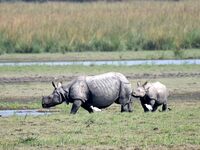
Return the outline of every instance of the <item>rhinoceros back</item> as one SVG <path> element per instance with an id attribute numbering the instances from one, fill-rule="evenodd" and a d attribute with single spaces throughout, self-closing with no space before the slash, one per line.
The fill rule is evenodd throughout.
<path id="1" fill-rule="evenodd" d="M 167 100 L 168 95 L 168 91 L 166 87 L 166 86 L 159 82 L 153 82 L 155 83 L 151 83 L 147 84 L 146 89 L 149 85 L 149 92 L 150 92 L 149 94 L 151 95 L 150 98 L 154 99 L 161 103 L 162 103 Z"/>
<path id="2" fill-rule="evenodd" d="M 91 101 L 93 106 L 95 106 L 99 108 L 103 108 L 108 106 L 112 104 L 114 101 L 118 99 L 120 93 L 121 77 L 124 81 L 128 82 L 128 81 L 123 75 L 119 73 L 115 73 L 111 72 L 112 73 L 107 73 L 99 75 L 94 76 L 90 76 L 86 77 L 86 82 L 89 88 L 91 96 Z"/>

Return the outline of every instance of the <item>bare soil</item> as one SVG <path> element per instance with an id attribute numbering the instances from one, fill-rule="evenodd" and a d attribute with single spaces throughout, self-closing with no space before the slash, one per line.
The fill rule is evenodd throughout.
<path id="1" fill-rule="evenodd" d="M 0 83 L 15 83 L 32 82 L 43 82 L 60 81 L 70 81 L 76 77 L 78 76 L 56 76 L 58 77 L 50 76 L 40 76 L 30 77 L 26 76 L 24 77 L 8 77 L 10 78 L 4 77 L 0 77 Z M 188 73 L 183 73 L 180 72 L 176 73 L 164 73 L 154 74 L 150 73 L 136 74 L 128 74 L 126 75 L 128 79 L 148 79 L 165 78 L 171 78 L 192 77 L 200 77 L 200 72 Z"/>

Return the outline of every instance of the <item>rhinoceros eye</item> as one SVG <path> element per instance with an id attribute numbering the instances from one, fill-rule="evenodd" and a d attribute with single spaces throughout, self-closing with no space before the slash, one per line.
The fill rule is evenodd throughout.
<path id="1" fill-rule="evenodd" d="M 48 96 L 48 99 L 51 99 L 51 96 Z"/>
<path id="2" fill-rule="evenodd" d="M 142 89 L 138 89 L 139 93 L 140 92 L 144 91 Z"/>

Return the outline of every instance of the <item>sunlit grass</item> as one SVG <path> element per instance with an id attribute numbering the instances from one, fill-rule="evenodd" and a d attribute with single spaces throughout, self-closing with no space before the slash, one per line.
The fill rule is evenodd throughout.
<path id="1" fill-rule="evenodd" d="M 197 58 L 196 59 L 200 58 L 200 49 L 190 49 L 186 50 L 180 50 L 182 51 L 177 50 L 177 51 L 168 50 L 162 51 L 164 50 L 150 51 L 133 51 L 103 52 L 69 52 L 64 54 L 58 53 L 50 53 L 30 54 L 15 54 L 17 53 L 12 54 L 8 54 L 0 55 L 0 62 L 9 62 L 38 61 L 42 62 L 43 61 L 71 61 L 92 60 L 138 60 L 161 59 L 193 59 Z"/>
<path id="2" fill-rule="evenodd" d="M 10 78 L 17 77 L 15 78 L 24 77 L 38 77 L 42 76 L 51 77 L 55 77 L 55 79 L 64 76 L 71 76 L 88 75 L 92 75 L 99 74 L 107 72 L 120 72 L 128 76 L 132 74 L 148 74 L 173 73 L 199 73 L 199 65 L 190 65 L 184 64 L 186 65 L 146 65 L 128 66 L 120 65 L 122 66 L 106 65 L 98 66 L 94 65 L 88 66 L 77 65 L 65 66 L 49 66 L 43 65 L 23 66 L 0 66 L 0 77 L 5 78 L 5 77 Z"/>
<path id="3" fill-rule="evenodd" d="M 118 105 L 112 106 L 103 112 L 91 114 L 81 109 L 76 115 L 68 115 L 69 107 L 65 108 L 68 112 L 62 111 L 58 112 L 52 115 L 40 116 L 35 117 L 31 116 L 22 117 L 14 116 L 6 118 L 0 118 L 0 127 L 5 130 L 0 130 L 0 149 L 64 149 L 68 148 L 75 149 L 93 149 L 97 148 L 102 149 L 118 149 L 119 147 L 123 148 L 158 149 L 192 149 L 190 148 L 198 149 L 200 145 L 200 138 L 199 134 L 200 130 L 199 125 L 199 109 L 200 107 L 199 102 L 191 103 L 179 103 L 179 101 L 171 103 L 174 109 L 172 111 L 161 113 L 162 112 L 148 113 L 144 113 L 139 103 L 134 103 L 135 109 L 133 113 L 120 113 Z"/>
<path id="4" fill-rule="evenodd" d="M 152 49 L 169 49 L 192 48 L 199 48 L 200 36 L 199 38 L 200 28 L 200 4 L 198 0 L 190 0 L 177 2 L 171 1 L 140 1 L 109 3 L 102 2 L 92 3 L 64 3 L 60 2 L 38 3 L 1 3 L 0 8 L 0 52 L 56 52 L 77 51 L 116 51 L 129 50 Z"/>

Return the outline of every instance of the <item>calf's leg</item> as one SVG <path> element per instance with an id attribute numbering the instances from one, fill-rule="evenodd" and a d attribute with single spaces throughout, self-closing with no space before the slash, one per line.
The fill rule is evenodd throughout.
<path id="1" fill-rule="evenodd" d="M 162 111 L 167 111 L 167 103 L 164 103 L 162 106 Z"/>
<path id="2" fill-rule="evenodd" d="M 145 105 L 145 104 L 141 99 L 140 101 L 143 108 L 144 112 L 149 112 L 149 110 Z"/>

